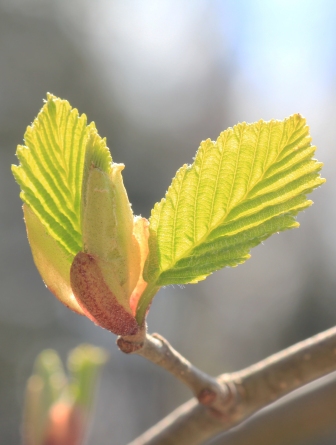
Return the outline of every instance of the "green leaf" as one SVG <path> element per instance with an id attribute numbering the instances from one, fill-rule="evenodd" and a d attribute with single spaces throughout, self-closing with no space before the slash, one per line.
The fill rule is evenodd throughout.
<path id="1" fill-rule="evenodd" d="M 17 153 L 21 165 L 12 167 L 13 174 L 21 187 L 21 198 L 34 212 L 46 228 L 49 234 L 69 253 L 74 255 L 82 249 L 81 222 L 81 192 L 87 140 L 90 132 L 96 132 L 94 122 L 87 126 L 87 119 L 83 113 L 80 117 L 76 109 L 72 109 L 69 103 L 48 93 L 46 103 L 31 126 L 27 128 L 24 138 L 25 146 L 18 146 Z M 104 165 L 103 161 L 99 162 Z"/>
<path id="2" fill-rule="evenodd" d="M 235 266 L 247 260 L 251 249 L 274 233 L 299 226 L 295 219 L 298 212 L 310 206 L 313 202 L 306 199 L 306 195 L 325 181 L 318 176 L 322 165 L 312 158 L 315 148 L 311 144 L 311 139 L 305 119 L 296 114 L 283 121 L 258 122 L 253 124 L 242 123 L 221 133 L 216 142 L 209 140 L 202 142 L 192 165 L 184 165 L 177 173 L 164 199 L 155 205 L 150 218 L 150 236 L 149 240 L 150 252 L 146 267 L 145 280 L 160 286 L 172 284 L 194 283 L 205 278 L 214 271 L 227 266 Z"/>

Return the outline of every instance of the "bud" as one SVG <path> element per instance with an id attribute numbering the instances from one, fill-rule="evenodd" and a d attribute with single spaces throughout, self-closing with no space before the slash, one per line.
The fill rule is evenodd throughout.
<path id="1" fill-rule="evenodd" d="M 103 349 L 87 345 L 81 345 L 70 352 L 68 358 L 69 378 L 65 375 L 61 361 L 57 353 L 52 350 L 45 350 L 38 356 L 34 368 L 34 372 L 27 382 L 23 427 L 23 445 L 81 445 L 84 440 L 91 416 L 95 390 L 97 383 L 100 369 L 107 359 L 107 355 Z"/>
<path id="2" fill-rule="evenodd" d="M 57 353 L 53 350 L 45 350 L 40 353 L 35 362 L 33 374 L 28 380 L 26 390 L 23 425 L 23 440 L 24 445 L 45 445 L 46 434 L 50 424 L 49 414 L 51 409 L 63 393 L 66 386 L 67 381 L 61 361 Z"/>

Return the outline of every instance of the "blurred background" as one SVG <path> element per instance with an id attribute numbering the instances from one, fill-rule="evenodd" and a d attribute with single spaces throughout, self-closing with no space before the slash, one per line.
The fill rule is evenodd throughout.
<path id="1" fill-rule="evenodd" d="M 299 216 L 300 229 L 276 235 L 252 251 L 252 258 L 240 267 L 218 271 L 201 284 L 162 289 L 155 299 L 148 320 L 150 332 L 158 331 L 196 365 L 212 375 L 240 369 L 296 342 L 334 325 L 336 318 L 336 232 L 336 177 L 334 173 L 336 129 L 336 3 L 332 0 L 164 0 L 158 1 L 104 0 L 0 0 L 0 283 L 0 442 L 9 445 L 20 444 L 20 427 L 25 383 L 31 372 L 35 356 L 44 348 L 54 348 L 64 357 L 69 349 L 84 341 L 110 350 L 110 362 L 104 369 L 88 443 L 124 445 L 190 397 L 189 392 L 165 372 L 137 356 L 125 356 L 116 348 L 114 336 L 63 307 L 45 288 L 34 266 L 25 233 L 18 188 L 10 172 L 10 164 L 17 163 L 15 156 L 16 145 L 21 143 L 26 126 L 30 124 L 42 106 L 47 91 L 64 98 L 95 122 L 101 136 L 106 136 L 114 161 L 125 163 L 124 180 L 135 213 L 148 217 L 155 202 L 162 198 L 178 168 L 184 163 L 191 163 L 201 139 L 216 139 L 221 131 L 241 121 L 280 119 L 297 112 L 306 117 L 317 149 L 317 158 L 325 163 L 323 174 L 328 183 L 313 193 L 314 206 Z M 318 433 L 313 431 L 292 442 L 286 439 L 276 444 L 333 445 L 336 440 L 336 396 L 325 409 L 323 394 L 311 400 L 312 416 L 329 419 Z M 295 423 L 295 416 L 288 422 L 283 421 L 281 431 L 304 429 L 308 422 Z M 253 443 L 234 437 L 246 433 L 244 427 L 220 443 Z M 335 378 L 330 376 L 327 384 L 336 389 Z M 273 411 L 269 411 L 267 424 L 269 430 Z M 297 403 L 307 404 L 303 396 Z"/>

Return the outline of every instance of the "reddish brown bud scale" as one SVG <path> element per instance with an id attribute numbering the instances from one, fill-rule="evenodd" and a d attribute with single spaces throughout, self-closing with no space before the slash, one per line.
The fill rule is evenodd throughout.
<path id="1" fill-rule="evenodd" d="M 109 288 L 104 280 L 102 273 L 94 257 L 84 252 L 79 252 L 75 257 L 70 270 L 70 281 L 73 292 L 79 304 L 88 318 L 98 325 L 118 335 L 133 335 L 140 329 L 134 316 L 125 309 L 117 300 L 115 296 Z"/>

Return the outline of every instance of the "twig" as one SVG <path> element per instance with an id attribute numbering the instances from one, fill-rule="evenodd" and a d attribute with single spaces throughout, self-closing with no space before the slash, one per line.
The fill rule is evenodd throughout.
<path id="1" fill-rule="evenodd" d="M 238 372 L 220 375 L 215 379 L 221 388 L 226 388 L 226 397 L 217 397 L 216 410 L 212 409 L 211 403 L 208 407 L 201 405 L 194 399 L 187 402 L 128 445 L 193 445 L 199 445 L 210 438 L 233 427 L 264 407 L 293 391 L 316 379 L 324 376 L 336 370 L 336 328 L 332 328 L 324 332 L 284 350 L 250 367 Z M 155 354 L 156 362 L 175 374 L 173 362 L 168 366 L 165 361 L 170 360 L 170 354 L 160 361 L 158 355 L 166 349 L 158 347 Z M 147 358 L 147 353 L 140 353 Z M 223 404 L 218 406 L 219 400 Z M 136 352 L 142 351 L 140 347 Z M 232 397 L 235 392 L 236 396 Z"/>
<path id="2" fill-rule="evenodd" d="M 126 353 L 135 353 L 144 357 L 150 361 L 160 366 L 172 374 L 190 388 L 193 393 L 200 403 L 212 409 L 221 412 L 227 410 L 227 405 L 231 403 L 233 397 L 230 386 L 223 382 L 221 382 L 205 373 L 194 366 L 171 346 L 168 341 L 158 334 L 148 335 L 145 327 L 144 329 L 135 336 L 119 337 L 117 343 L 120 349 Z"/>

